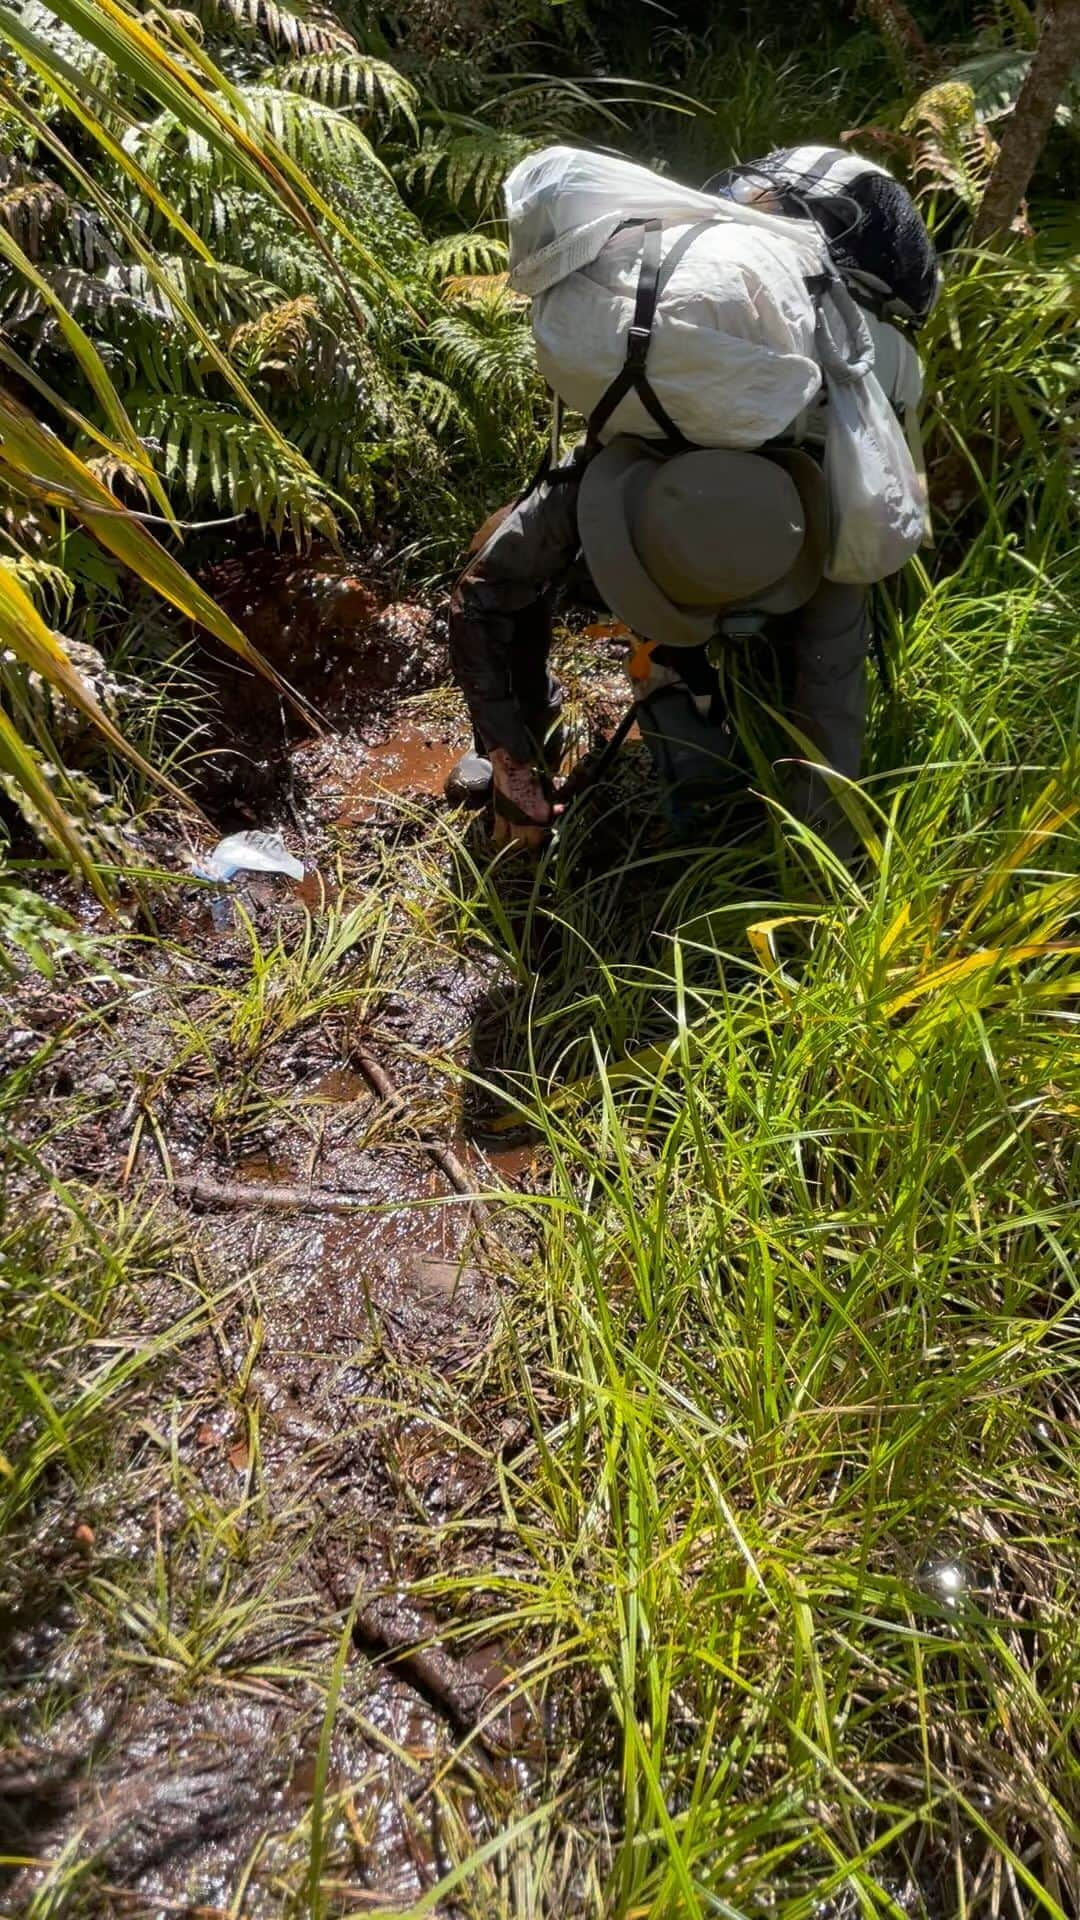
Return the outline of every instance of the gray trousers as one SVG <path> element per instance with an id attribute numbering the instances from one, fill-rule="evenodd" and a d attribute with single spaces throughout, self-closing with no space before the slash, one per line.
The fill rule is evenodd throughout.
<path id="1" fill-rule="evenodd" d="M 771 623 L 763 643 L 776 646 L 785 685 L 783 710 L 825 763 L 851 780 L 861 771 L 867 704 L 866 658 L 869 645 L 868 594 L 862 587 L 823 582 L 802 610 Z M 654 649 L 649 680 L 634 682 L 640 731 L 652 755 L 676 823 L 745 780 L 747 769 L 715 673 L 698 650 Z M 796 818 L 812 827 L 844 859 L 854 853 L 857 838 L 824 775 L 810 764 L 803 747 L 793 739 L 781 745 L 781 754 L 792 758 L 781 770 L 781 798 Z"/>

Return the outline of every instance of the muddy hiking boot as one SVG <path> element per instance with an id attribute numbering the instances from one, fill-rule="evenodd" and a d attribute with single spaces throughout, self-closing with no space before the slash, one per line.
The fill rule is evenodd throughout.
<path id="1" fill-rule="evenodd" d="M 491 763 L 477 741 L 454 765 L 444 783 L 444 793 L 450 803 L 478 810 L 486 805 L 491 797 L 493 776 Z M 565 749 L 565 736 L 559 720 L 559 708 L 551 705 L 532 729 L 535 741 L 543 741 L 542 757 L 552 775 L 557 774 Z"/>
<path id="2" fill-rule="evenodd" d="M 490 760 L 473 748 L 460 757 L 446 778 L 444 789 L 446 798 L 452 805 L 462 805 L 478 810 L 486 805 L 491 793 L 493 773 Z"/>

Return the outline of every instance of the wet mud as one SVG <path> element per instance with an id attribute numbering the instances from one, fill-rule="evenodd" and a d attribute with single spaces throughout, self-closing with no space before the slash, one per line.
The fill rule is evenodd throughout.
<path id="1" fill-rule="evenodd" d="M 407 674 L 408 697 L 330 733 L 285 742 L 266 781 L 222 805 L 222 830 L 255 809 L 309 865 L 303 882 L 241 878 L 221 912 L 211 891 L 181 882 L 143 903 L 158 938 L 138 956 L 126 991 L 100 989 L 110 1012 L 87 1053 L 78 1039 L 86 1001 L 30 980 L 2 1046 L 10 1067 L 56 1041 L 56 1054 L 27 1109 L 27 1133 L 58 1178 L 92 1183 L 184 1247 L 183 1278 L 131 1307 L 137 1329 L 210 1301 L 208 1328 L 183 1349 L 160 1393 L 173 1412 L 136 1397 L 124 1414 L 128 1471 L 91 1490 L 78 1517 L 46 1509 L 47 1573 L 0 1622 L 0 1664 L 11 1709 L 0 1764 L 0 1852 L 21 1863 L 0 1874 L 0 1912 L 26 1912 L 49 1871 L 70 1860 L 81 1911 L 120 1914 L 279 1914 L 285 1886 L 303 1888 L 318 1790 L 330 1835 L 323 1875 L 327 1911 L 408 1906 L 452 1865 L 446 1833 L 482 1840 L 521 1767 L 543 1772 L 543 1702 L 517 1698 L 513 1679 L 523 1650 L 473 1639 L 474 1625 L 411 1593 L 465 1551 L 450 1530 L 465 1517 L 498 1516 L 498 1471 L 530 1431 L 501 1398 L 494 1361 L 526 1243 L 519 1218 L 498 1197 L 543 1178 L 536 1148 L 471 1137 L 437 1058 L 466 1060 L 470 1024 L 492 981 L 482 956 L 450 966 L 412 963 L 357 1016 L 349 999 L 268 1039 L 250 1058 L 223 1014 L 251 974 L 251 949 L 323 924 L 329 903 L 361 903 L 392 849 L 409 844 L 410 809 L 440 806 L 443 779 L 468 735 L 445 695 L 424 712 Z M 325 1783 L 317 1764 L 329 1669 L 349 1618 L 351 1633 Z M 240 1609 L 220 1653 L 200 1650 L 199 1610 Z M 391 1077 L 395 1098 L 382 1098 L 355 1057 L 358 1045 Z M 119 1622 L 104 1603 L 111 1586 L 141 1597 Z M 447 1178 L 438 1150 L 484 1198 L 482 1210 Z M 221 1516 L 204 1538 L 190 1516 L 201 1505 Z"/>

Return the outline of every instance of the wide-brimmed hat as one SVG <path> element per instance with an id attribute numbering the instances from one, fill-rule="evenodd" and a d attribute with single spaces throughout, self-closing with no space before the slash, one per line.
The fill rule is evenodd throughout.
<path id="1" fill-rule="evenodd" d="M 617 436 L 586 467 L 578 498 L 578 531 L 593 583 L 613 613 L 643 638 L 676 646 L 702 645 L 712 637 L 720 614 L 736 609 L 775 614 L 793 611 L 807 601 L 820 582 L 827 550 L 827 502 L 822 472 L 812 457 L 794 449 L 765 454 L 706 449 L 672 454 L 631 436 Z"/>

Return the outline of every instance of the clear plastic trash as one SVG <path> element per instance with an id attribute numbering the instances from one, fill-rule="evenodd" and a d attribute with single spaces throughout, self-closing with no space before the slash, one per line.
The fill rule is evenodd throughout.
<path id="1" fill-rule="evenodd" d="M 297 881 L 304 879 L 305 865 L 287 850 L 280 832 L 253 829 L 225 836 L 205 859 L 194 864 L 194 870 L 198 877 L 226 884 L 239 872 L 281 874 Z"/>

